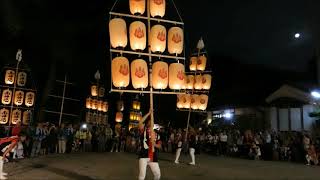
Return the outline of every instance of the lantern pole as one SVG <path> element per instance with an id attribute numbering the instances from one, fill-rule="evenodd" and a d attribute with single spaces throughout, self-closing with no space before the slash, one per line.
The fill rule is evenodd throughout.
<path id="1" fill-rule="evenodd" d="M 17 80 L 18 76 L 19 65 L 22 59 L 22 50 L 20 49 L 18 49 L 18 51 L 16 55 L 17 64 L 16 66 L 15 73 L 14 84 L 12 96 L 10 110 L 9 123 L 9 130 L 11 126 L 12 120 L 13 115 L 12 115 L 14 103 L 15 96 L 15 92 L 17 87 L 16 88 L 17 84 Z M 8 132 L 8 136 L 10 132 L 10 130 Z"/>
<path id="2" fill-rule="evenodd" d="M 63 94 L 62 98 L 62 102 L 60 110 L 59 123 L 59 127 L 61 125 L 63 112 L 64 107 L 65 93 L 67 81 L 67 75 L 65 75 L 64 83 Z"/>
<path id="3" fill-rule="evenodd" d="M 153 131 L 154 123 L 154 113 L 153 108 L 154 110 L 153 103 L 153 95 L 152 78 L 152 59 L 150 43 L 148 40 L 148 44 L 149 62 L 149 74 L 150 92 L 150 108 L 151 112 L 150 117 L 150 125 L 151 133 L 154 134 L 154 129 Z M 150 35 L 151 31 L 151 26 L 150 9 L 150 0 L 147 0 L 147 9 L 148 27 L 148 35 Z M 152 148 L 152 152 L 154 152 L 154 136 L 151 136 Z"/>

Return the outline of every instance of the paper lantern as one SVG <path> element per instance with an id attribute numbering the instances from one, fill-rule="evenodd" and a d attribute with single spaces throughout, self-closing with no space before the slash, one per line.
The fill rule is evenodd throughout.
<path id="1" fill-rule="evenodd" d="M 20 86 L 25 86 L 26 85 L 27 77 L 27 73 L 23 72 L 19 72 L 18 74 L 17 85 Z"/>
<path id="2" fill-rule="evenodd" d="M 130 77 L 129 62 L 127 58 L 123 57 L 117 57 L 112 60 L 112 81 L 114 86 L 119 88 L 126 87 L 129 85 Z"/>
<path id="3" fill-rule="evenodd" d="M 148 68 L 147 64 L 144 60 L 140 59 L 135 59 L 131 64 L 131 75 L 133 88 L 138 89 L 142 88 L 146 88 L 148 85 Z"/>
<path id="4" fill-rule="evenodd" d="M 192 90 L 194 87 L 195 80 L 194 75 L 189 75 L 187 76 L 186 89 L 188 89 Z"/>
<path id="5" fill-rule="evenodd" d="M 181 90 L 185 83 L 185 74 L 184 65 L 180 63 L 171 63 L 169 67 L 169 85 L 170 89 L 177 90 Z"/>
<path id="6" fill-rule="evenodd" d="M 34 105 L 35 97 L 35 93 L 33 92 L 27 92 L 26 94 L 25 101 L 25 105 L 28 107 L 30 107 Z"/>
<path id="7" fill-rule="evenodd" d="M 9 119 L 9 110 L 8 109 L 4 109 L 4 108 L 0 110 L 0 124 L 7 124 Z"/>
<path id="8" fill-rule="evenodd" d="M 132 122 L 134 120 L 135 112 L 130 112 L 129 120 L 130 119 Z"/>
<path id="9" fill-rule="evenodd" d="M 154 25 L 151 29 L 149 42 L 150 44 L 150 48 L 152 52 L 163 53 L 165 51 L 166 47 L 166 28 L 164 26 L 160 25 Z"/>
<path id="10" fill-rule="evenodd" d="M 208 103 L 208 96 L 206 95 L 200 95 L 199 98 L 199 109 L 202 110 L 206 110 Z"/>
<path id="11" fill-rule="evenodd" d="M 191 108 L 194 110 L 198 110 L 199 108 L 199 106 L 200 102 L 199 104 L 200 99 L 199 101 L 199 95 L 191 95 Z"/>
<path id="12" fill-rule="evenodd" d="M 21 106 L 23 104 L 24 100 L 24 92 L 22 91 L 16 91 L 15 93 L 14 100 L 14 104 L 18 106 Z"/>
<path id="13" fill-rule="evenodd" d="M 206 65 L 207 59 L 205 55 L 202 55 L 198 57 L 197 66 L 197 70 L 204 71 L 206 69 Z"/>
<path id="14" fill-rule="evenodd" d="M 136 110 L 140 110 L 140 104 L 142 104 L 138 101 L 133 101 L 132 106 L 133 109 Z"/>
<path id="15" fill-rule="evenodd" d="M 85 118 L 87 123 L 91 123 L 91 121 L 92 113 L 90 112 L 86 112 L 86 117 Z"/>
<path id="16" fill-rule="evenodd" d="M 194 89 L 199 90 L 203 89 L 202 88 L 202 84 L 203 86 L 202 81 L 202 76 L 200 75 L 196 75 L 195 78 Z"/>
<path id="17" fill-rule="evenodd" d="M 190 94 L 186 94 L 185 96 L 184 94 L 183 103 L 183 108 L 189 109 L 191 104 L 191 95 Z"/>
<path id="18" fill-rule="evenodd" d="M 91 88 L 91 95 L 95 97 L 96 96 L 98 95 L 98 90 L 96 85 L 92 85 Z"/>
<path id="19" fill-rule="evenodd" d="M 168 64 L 166 62 L 158 61 L 154 63 L 153 62 L 152 69 L 152 85 L 154 89 L 166 89 L 168 85 L 169 76 L 168 75 Z"/>
<path id="20" fill-rule="evenodd" d="M 5 84 L 9 84 L 10 85 L 14 83 L 15 79 L 15 71 L 11 70 L 7 70 L 5 76 Z"/>
<path id="21" fill-rule="evenodd" d="M 121 123 L 123 119 L 123 115 L 122 112 L 117 112 L 116 115 L 115 121 L 119 123 Z"/>
<path id="22" fill-rule="evenodd" d="M 101 97 L 101 98 L 105 96 L 105 88 L 104 87 L 100 87 L 99 90 L 99 97 Z"/>
<path id="23" fill-rule="evenodd" d="M 7 105 L 9 105 L 11 103 L 12 95 L 12 91 L 8 89 L 7 89 L 3 91 L 2 96 L 2 104 Z"/>
<path id="24" fill-rule="evenodd" d="M 92 102 L 91 107 L 93 110 L 97 110 L 98 106 L 98 100 L 94 99 L 92 99 Z"/>
<path id="25" fill-rule="evenodd" d="M 32 112 L 28 110 L 23 112 L 23 117 L 22 124 L 25 125 L 29 125 L 31 121 L 32 113 Z"/>
<path id="26" fill-rule="evenodd" d="M 123 111 L 124 109 L 124 102 L 121 100 L 117 102 L 117 110 L 119 111 Z"/>
<path id="27" fill-rule="evenodd" d="M 177 108 L 181 109 L 182 107 L 183 109 L 183 96 L 185 95 L 177 95 Z"/>
<path id="28" fill-rule="evenodd" d="M 212 76 L 208 74 L 206 74 L 202 76 L 202 88 L 206 90 L 209 90 L 211 87 Z"/>
<path id="29" fill-rule="evenodd" d="M 97 106 L 98 111 L 102 111 L 103 109 L 103 101 L 99 100 L 98 103 L 98 108 Z"/>
<path id="30" fill-rule="evenodd" d="M 169 29 L 168 34 L 168 50 L 170 54 L 181 54 L 183 50 L 184 41 L 184 37 L 183 30 L 179 27 L 173 27 Z"/>
<path id="31" fill-rule="evenodd" d="M 16 125 L 18 121 L 22 121 L 21 120 L 22 113 L 21 110 L 16 109 L 12 111 L 11 122 L 11 124 L 15 125 L 15 123 Z"/>
<path id="32" fill-rule="evenodd" d="M 197 64 L 198 58 L 193 56 L 193 57 L 190 58 L 190 63 L 189 67 L 190 71 L 196 71 L 197 69 Z"/>
<path id="33" fill-rule="evenodd" d="M 111 20 L 110 20 L 109 24 L 109 28 L 110 42 L 112 47 L 115 48 L 123 48 L 127 46 L 127 32 L 126 23 L 123 19 L 119 18 L 115 18 Z"/>
<path id="34" fill-rule="evenodd" d="M 142 114 L 141 113 L 137 113 L 136 119 L 137 121 L 141 121 L 142 119 Z"/>
<path id="35" fill-rule="evenodd" d="M 136 21 L 132 23 L 131 22 L 129 29 L 130 41 L 130 45 L 131 49 L 135 51 L 137 50 L 141 50 L 141 51 L 145 49 L 146 47 L 147 34 L 146 33 L 146 27 L 144 23 L 140 21 Z"/>
<path id="36" fill-rule="evenodd" d="M 165 0 L 150 0 L 150 13 L 152 17 L 163 17 L 165 14 L 166 4 Z"/>
<path id="37" fill-rule="evenodd" d="M 104 112 L 108 112 L 108 102 L 103 102 L 102 107 L 102 111 Z"/>
<path id="38" fill-rule="evenodd" d="M 87 109 L 91 109 L 91 101 L 92 99 L 90 97 L 86 99 L 86 107 Z"/>
<path id="39" fill-rule="evenodd" d="M 144 14 L 145 10 L 145 0 L 129 0 L 129 5 L 131 14 L 135 15 L 139 14 L 137 15 L 141 15 Z"/>

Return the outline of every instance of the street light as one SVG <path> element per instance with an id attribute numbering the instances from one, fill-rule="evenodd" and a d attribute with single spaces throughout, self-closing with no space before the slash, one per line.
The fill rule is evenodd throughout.
<path id="1" fill-rule="evenodd" d="M 320 99 L 320 92 L 318 91 L 312 91 L 311 93 L 312 97 L 316 99 Z"/>
<path id="2" fill-rule="evenodd" d="M 300 38 L 300 33 L 297 33 L 293 36 L 297 39 Z"/>

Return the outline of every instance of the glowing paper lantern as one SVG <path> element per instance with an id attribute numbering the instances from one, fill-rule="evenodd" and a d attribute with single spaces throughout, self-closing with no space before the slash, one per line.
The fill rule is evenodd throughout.
<path id="1" fill-rule="evenodd" d="M 12 111 L 11 122 L 11 124 L 15 124 L 13 125 L 17 124 L 18 121 L 22 121 L 21 120 L 22 113 L 21 110 L 16 109 Z"/>
<path id="2" fill-rule="evenodd" d="M 206 90 L 209 90 L 211 87 L 212 76 L 208 74 L 206 74 L 202 76 L 202 88 Z"/>
<path id="3" fill-rule="evenodd" d="M 183 108 L 189 109 L 191 104 L 191 95 L 190 94 L 186 94 L 185 96 L 184 94 L 183 104 Z"/>
<path id="4" fill-rule="evenodd" d="M 149 42 L 150 44 L 151 51 L 154 52 L 163 53 L 165 51 L 166 47 L 166 28 L 164 26 L 160 25 L 154 25 L 151 29 Z"/>
<path id="5" fill-rule="evenodd" d="M 100 87 L 99 90 L 99 97 L 104 97 L 105 95 L 105 88 L 104 87 Z"/>
<path id="6" fill-rule="evenodd" d="M 14 104 L 18 106 L 22 105 L 24 101 L 24 92 L 22 91 L 16 91 L 15 93 L 14 100 Z"/>
<path id="7" fill-rule="evenodd" d="M 129 0 L 129 5 L 131 14 L 135 15 L 137 14 L 139 15 L 144 14 L 145 10 L 145 0 Z"/>
<path id="8" fill-rule="evenodd" d="M 148 85 L 148 68 L 147 64 L 144 60 L 140 59 L 135 59 L 131 64 L 131 72 L 132 84 L 135 89 L 144 88 L 146 88 Z"/>
<path id="9" fill-rule="evenodd" d="M 130 40 L 130 45 L 132 50 L 144 50 L 146 47 L 146 41 L 147 37 L 146 32 L 146 27 L 144 23 L 140 21 L 136 21 L 132 23 L 131 23 L 129 28 Z"/>
<path id="10" fill-rule="evenodd" d="M 5 76 L 5 84 L 13 84 L 15 80 L 15 71 L 11 70 L 7 70 Z"/>
<path id="11" fill-rule="evenodd" d="M 98 103 L 98 109 L 97 107 L 98 111 L 102 111 L 103 107 L 103 101 L 99 100 Z"/>
<path id="12" fill-rule="evenodd" d="M 129 120 L 130 119 L 132 122 L 134 120 L 135 112 L 130 112 Z"/>
<path id="13" fill-rule="evenodd" d="M 168 85 L 169 76 L 168 75 L 168 64 L 164 62 L 160 61 L 156 61 L 158 62 L 153 63 L 152 68 L 152 85 L 154 89 L 166 89 Z"/>
<path id="14" fill-rule="evenodd" d="M 194 88 L 197 90 L 201 90 L 202 88 L 202 76 L 200 75 L 196 75 L 195 78 Z"/>
<path id="15" fill-rule="evenodd" d="M 207 57 L 204 55 L 202 55 L 198 57 L 197 66 L 197 70 L 204 71 L 206 68 Z"/>
<path id="16" fill-rule="evenodd" d="M 116 115 L 115 121 L 119 123 L 121 123 L 123 119 L 123 115 L 122 112 L 117 112 Z"/>
<path id="17" fill-rule="evenodd" d="M 28 110 L 23 112 L 23 117 L 22 124 L 25 125 L 29 125 L 31 121 L 32 113 L 32 112 Z"/>
<path id="18" fill-rule="evenodd" d="M 27 74 L 24 72 L 19 72 L 18 74 L 17 85 L 20 86 L 25 86 L 26 84 L 27 78 Z"/>
<path id="19" fill-rule="evenodd" d="M 119 18 L 115 18 L 111 20 L 110 20 L 109 24 L 109 28 L 110 42 L 112 47 L 115 48 L 119 48 L 119 47 L 123 48 L 127 46 L 127 32 L 126 23 L 123 19 Z"/>
<path id="20" fill-rule="evenodd" d="M 199 106 L 200 102 L 199 104 L 200 98 L 199 100 L 199 95 L 191 95 L 191 108 L 194 110 L 198 110 L 199 108 Z"/>
<path id="21" fill-rule="evenodd" d="M 102 110 L 103 112 L 107 112 L 108 110 L 108 102 L 103 102 L 102 106 Z"/>
<path id="22" fill-rule="evenodd" d="M 2 96 L 2 104 L 7 105 L 9 105 L 11 103 L 12 95 L 12 91 L 8 89 L 7 89 L 3 91 Z"/>
<path id="23" fill-rule="evenodd" d="M 26 94 L 25 101 L 25 105 L 28 107 L 30 107 L 34 105 L 35 97 L 35 93 L 33 92 L 27 92 Z"/>
<path id="24" fill-rule="evenodd" d="M 185 84 L 185 72 L 184 65 L 180 63 L 171 63 L 169 67 L 169 88 L 174 90 L 178 90 L 182 89 L 182 88 Z"/>
<path id="25" fill-rule="evenodd" d="M 189 75 L 187 76 L 186 89 L 193 89 L 194 87 L 195 80 L 194 75 Z"/>
<path id="26" fill-rule="evenodd" d="M 124 102 L 121 100 L 117 102 L 117 110 L 119 111 L 123 111 L 124 109 Z"/>
<path id="27" fill-rule="evenodd" d="M 94 99 L 92 99 L 92 102 L 91 107 L 93 110 L 97 110 L 98 106 L 98 100 Z"/>
<path id="28" fill-rule="evenodd" d="M 181 54 L 183 50 L 184 40 L 183 30 L 181 28 L 177 27 L 173 27 L 169 29 L 168 34 L 168 50 L 170 54 Z"/>
<path id="29" fill-rule="evenodd" d="M 112 81 L 114 86 L 119 88 L 123 87 L 127 87 L 129 85 L 130 77 L 129 62 L 127 58 L 123 57 L 117 57 L 112 60 Z"/>
<path id="30" fill-rule="evenodd" d="M 200 95 L 199 98 L 199 109 L 202 110 L 206 110 L 208 103 L 208 96 L 206 95 Z"/>
<path id="31" fill-rule="evenodd" d="M 91 109 L 91 98 L 90 97 L 86 99 L 86 107 L 87 109 Z"/>
<path id="32" fill-rule="evenodd" d="M 177 95 L 177 108 L 181 109 L 182 107 L 183 109 L 183 96 L 185 95 Z"/>
<path id="33" fill-rule="evenodd" d="M 95 97 L 96 96 L 98 95 L 98 90 L 96 85 L 92 85 L 91 88 L 91 95 Z"/>
<path id="34" fill-rule="evenodd" d="M 133 101 L 132 106 L 133 109 L 136 110 L 140 110 L 141 103 L 138 101 Z"/>
<path id="35" fill-rule="evenodd" d="M 150 13 L 152 17 L 163 17 L 165 14 L 166 4 L 165 0 L 150 0 Z"/>
<path id="36" fill-rule="evenodd" d="M 190 59 L 190 63 L 189 67 L 190 71 L 196 71 L 197 69 L 197 64 L 198 58 L 196 57 L 191 57 Z"/>
<path id="37" fill-rule="evenodd" d="M 4 109 L 4 108 L 0 110 L 0 124 L 7 124 L 9 119 L 9 110 L 8 109 Z"/>

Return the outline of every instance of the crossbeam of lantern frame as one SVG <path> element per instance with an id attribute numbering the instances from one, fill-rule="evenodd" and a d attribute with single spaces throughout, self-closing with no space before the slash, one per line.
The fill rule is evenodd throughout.
<path id="1" fill-rule="evenodd" d="M 164 16 L 166 7 L 166 0 L 150 0 L 134 1 L 128 0 L 131 13 L 133 15 L 122 13 L 113 12 L 113 10 L 118 1 L 116 0 L 109 14 L 110 49 L 111 71 L 111 92 L 144 94 L 150 94 L 150 109 L 153 110 L 153 94 L 185 94 L 185 91 L 181 90 L 185 80 L 185 62 L 184 31 L 184 24 L 173 0 L 171 1 L 175 8 L 178 15 L 179 15 L 180 21 L 167 20 L 162 18 Z M 130 29 L 134 22 L 136 24 L 134 35 L 136 39 L 143 39 L 142 48 L 137 48 L 133 49 L 131 45 L 131 29 L 130 32 L 130 44 L 131 48 L 128 50 L 124 48 L 127 46 L 127 34 L 126 22 L 123 18 L 128 18 L 130 23 Z M 132 56 L 137 56 L 133 62 L 132 60 L 131 67 L 134 61 L 141 63 L 132 78 L 132 83 L 133 89 L 127 88 L 130 81 L 130 67 L 129 60 L 121 55 Z M 157 70 L 160 74 L 155 74 L 166 80 L 166 86 L 157 80 L 158 86 L 154 86 L 153 81 L 156 82 L 153 78 L 153 65 L 158 62 L 158 66 L 166 64 L 166 68 Z M 133 77 L 142 79 L 136 73 L 144 74 L 141 76 L 143 77 L 147 76 L 147 79 L 140 88 L 134 85 Z M 115 84 L 114 78 L 118 78 L 123 76 L 129 79 L 120 83 Z M 160 24 L 161 23 L 170 24 L 171 27 L 167 36 L 166 27 Z M 154 115 L 152 111 L 150 117 L 151 127 L 154 127 Z M 118 38 L 123 40 L 123 42 L 118 41 L 118 46 L 113 43 L 114 38 Z M 168 40 L 168 54 L 163 54 L 167 45 L 167 38 Z M 174 49 L 170 51 L 170 47 L 169 43 L 176 45 Z M 177 83 L 170 84 L 169 75 L 173 80 L 170 82 L 177 81 Z M 167 63 L 174 61 L 175 63 L 170 64 L 170 69 Z M 147 57 L 148 60 L 141 58 L 142 56 Z M 166 90 L 169 84 L 170 91 Z M 172 39 L 170 39 L 170 30 L 171 32 Z M 132 11 L 134 5 L 136 9 Z M 164 59 L 169 61 L 164 63 Z M 112 74 L 117 72 L 117 76 Z M 149 71 L 145 73 L 146 68 Z M 152 7 L 154 11 L 150 11 Z M 154 31 L 154 35 L 150 33 Z M 157 47 L 155 51 L 155 43 Z M 174 77 L 170 75 L 174 73 Z M 157 88 L 161 90 L 153 90 Z M 154 142 L 153 138 L 150 142 Z M 140 69 L 142 65 L 144 68 Z"/>

